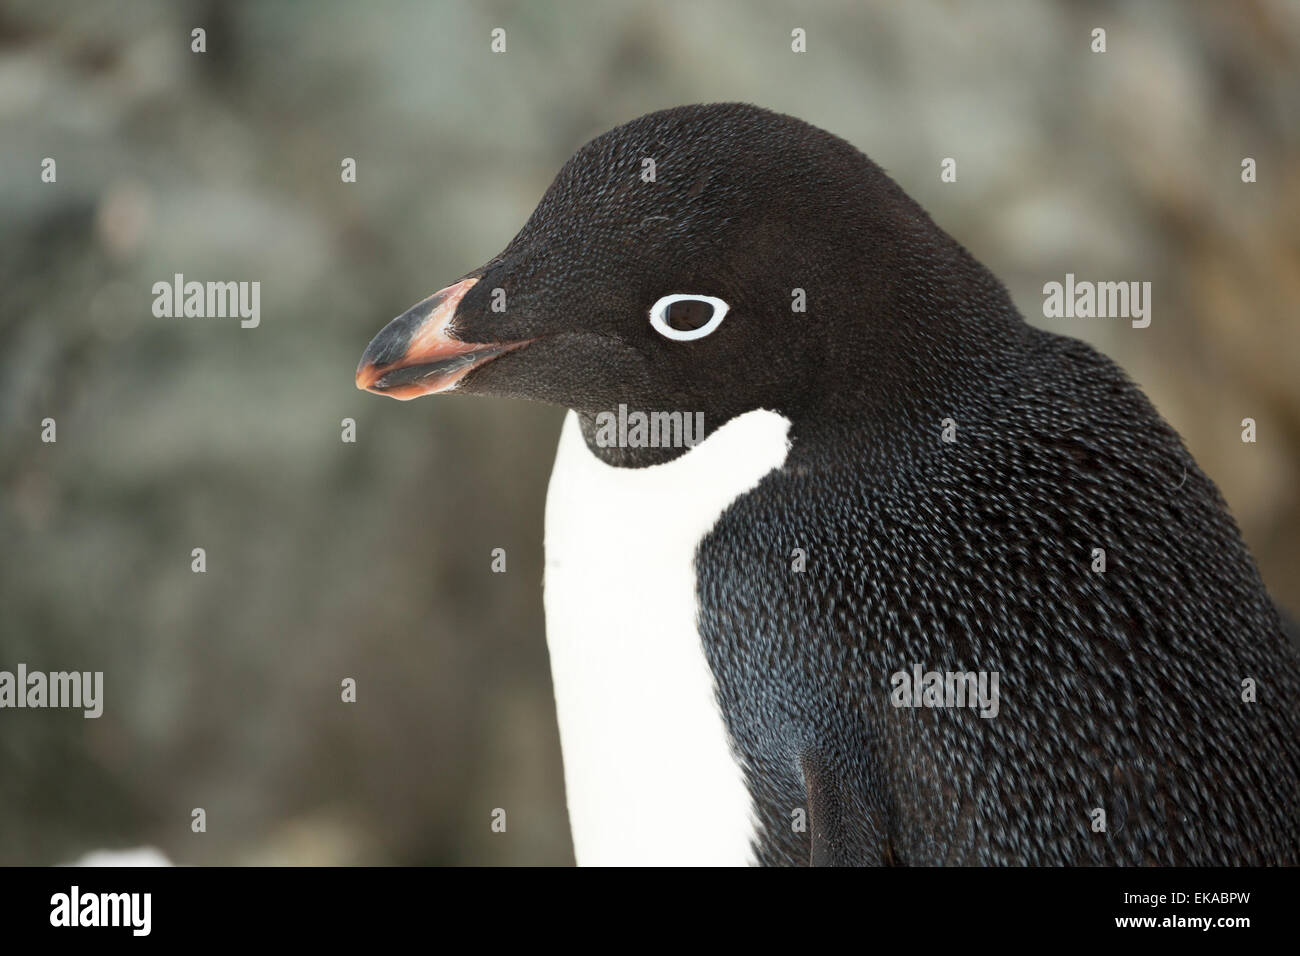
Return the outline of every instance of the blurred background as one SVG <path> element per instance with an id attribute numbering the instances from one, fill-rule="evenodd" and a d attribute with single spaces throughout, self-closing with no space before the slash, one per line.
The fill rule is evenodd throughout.
<path id="1" fill-rule="evenodd" d="M 572 861 L 540 603 L 543 500 L 562 412 L 485 398 L 395 402 L 356 391 L 352 371 L 365 344 L 389 318 L 494 255 L 517 231 L 563 161 L 589 137 L 651 110 L 692 102 L 744 100 L 793 114 L 842 136 L 867 152 L 1006 283 L 1028 321 L 1092 341 L 1137 379 L 1224 493 L 1276 599 L 1300 611 L 1300 373 L 1300 4 L 1285 0 L 1209 3 L 709 2 L 494 3 L 10 2 L 0 7 L 0 669 L 104 670 L 104 716 L 88 721 L 77 711 L 0 710 L 0 864 L 65 862 L 97 847 L 155 845 L 178 863 L 560 864 Z M 1070 272 L 1080 279 L 1152 281 L 1153 324 L 1142 331 L 1115 320 L 1043 319 L 1041 286 Z M 236 319 L 155 319 L 151 286 L 178 273 L 195 280 L 260 280 L 261 327 L 244 331 Z M 1258 443 L 1241 443 L 1242 418 L 1258 421 Z M 943 158 L 957 158 L 957 183 L 939 181 Z M 507 573 L 491 573 L 491 549 L 507 549 Z M 43 418 L 57 419 L 57 444 L 40 442 Z M 807 30 L 807 54 L 790 52 L 793 28 Z M 1242 158 L 1256 159 L 1258 183 L 1241 182 Z M 506 29 L 507 53 L 489 52 L 494 27 Z M 357 182 L 340 182 L 342 158 L 357 160 Z M 57 183 L 40 182 L 43 158 L 57 160 Z M 357 680 L 357 703 L 340 702 L 343 678 Z M 1107 53 L 1090 52 L 1094 27 L 1107 30 Z M 190 571 L 194 547 L 207 549 L 207 573 Z M 207 53 L 190 52 L 193 28 L 206 29 Z M 341 419 L 356 419 L 357 442 L 341 442 Z M 507 809 L 507 832 L 491 832 L 492 809 Z M 206 809 L 207 832 L 190 832 L 195 807 Z"/>

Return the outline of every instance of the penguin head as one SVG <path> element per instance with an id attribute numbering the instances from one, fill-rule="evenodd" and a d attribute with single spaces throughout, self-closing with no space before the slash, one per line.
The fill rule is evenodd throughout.
<path id="1" fill-rule="evenodd" d="M 357 370 L 358 387 L 401 399 L 451 391 L 531 399 L 572 408 L 585 419 L 625 406 L 633 411 L 702 413 L 706 434 L 747 410 L 765 408 L 791 416 L 815 396 L 838 386 L 831 374 L 839 350 L 887 352 L 892 323 L 888 307 L 899 228 L 926 216 L 861 152 L 834 136 L 793 118 L 739 103 L 677 108 L 644 116 L 593 139 L 565 164 L 520 232 L 499 255 L 393 320 L 370 343 Z"/>

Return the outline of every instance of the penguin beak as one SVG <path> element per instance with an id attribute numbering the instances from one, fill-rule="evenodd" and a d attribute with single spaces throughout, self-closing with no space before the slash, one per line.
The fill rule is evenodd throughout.
<path id="1" fill-rule="evenodd" d="M 527 342 L 483 344 L 463 342 L 452 335 L 451 326 L 457 308 L 464 295 L 480 280 L 471 276 L 433 294 L 387 324 L 373 339 L 364 352 L 356 371 L 357 388 L 402 400 L 448 391 L 473 369 L 500 355 L 522 346 Z"/>

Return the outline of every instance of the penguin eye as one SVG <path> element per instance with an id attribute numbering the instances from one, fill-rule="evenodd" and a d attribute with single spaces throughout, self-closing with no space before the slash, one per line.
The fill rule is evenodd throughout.
<path id="1" fill-rule="evenodd" d="M 650 309 L 650 321 L 655 330 L 667 338 L 677 341 L 687 341 L 702 338 L 710 334 L 718 327 L 730 307 L 721 299 L 705 295 L 671 294 L 658 299 Z"/>

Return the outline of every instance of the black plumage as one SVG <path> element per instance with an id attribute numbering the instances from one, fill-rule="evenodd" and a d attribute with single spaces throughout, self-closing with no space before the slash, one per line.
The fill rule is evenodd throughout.
<path id="1" fill-rule="evenodd" d="M 940 444 L 936 423 L 918 430 L 923 445 L 890 470 L 860 470 L 857 430 L 845 419 L 830 444 L 795 440 L 788 465 L 735 504 L 700 546 L 701 631 L 763 820 L 759 859 L 771 863 L 808 860 L 811 840 L 790 827 L 791 807 L 804 805 L 806 786 L 819 788 L 837 826 L 819 836 L 829 861 L 906 864 L 1260 864 L 1296 862 L 1300 836 L 1300 697 L 1295 654 L 1219 493 L 1141 394 L 1109 360 L 1074 340 L 1034 331 L 986 389 L 953 406 L 960 441 Z M 1000 672 L 1001 709 L 989 720 L 968 709 L 897 709 L 890 704 L 888 676 L 917 662 L 938 670 Z M 789 553 L 796 546 L 808 552 L 806 573 L 790 573 Z M 1092 571 L 1091 549 L 1101 546 L 1109 557 L 1105 573 Z M 1258 682 L 1258 702 L 1242 702 L 1244 678 Z M 1106 810 L 1106 831 L 1093 831 L 1094 808 Z"/>
<path id="2" fill-rule="evenodd" d="M 578 410 L 594 454 L 629 468 L 680 455 L 681 449 L 598 448 L 590 441 L 595 414 L 616 407 L 703 409 L 709 431 L 750 408 L 774 409 L 792 420 L 788 460 L 728 509 L 697 549 L 700 631 L 727 724 L 760 814 L 757 855 L 761 863 L 976 864 L 1295 864 L 1300 858 L 1300 666 L 1223 499 L 1168 426 L 1116 365 L 1081 342 L 1033 329 L 1018 315 L 1003 286 L 858 149 L 804 122 L 746 105 L 725 104 L 674 109 L 644 117 L 599 137 L 570 159 L 517 238 L 483 269 L 455 315 L 456 336 L 474 343 L 533 341 L 470 372 L 461 389 L 549 401 Z M 999 672 L 1002 704 L 992 719 L 968 709 L 901 709 L 891 705 L 889 677 L 916 664 L 935 670 Z M 717 295 L 733 308 L 718 332 L 694 343 L 667 342 L 650 330 L 645 309 L 661 295 L 682 290 Z M 504 287 L 512 304 L 504 316 L 487 308 L 492 289 Z M 793 289 L 805 290 L 807 313 L 791 312 Z M 656 159 L 655 182 L 638 177 L 645 157 Z M 791 824 L 798 808 L 812 813 L 806 832 Z M 1106 571 L 1092 570 L 1093 548 L 1106 550 Z M 1243 702 L 1245 679 L 1258 683 L 1258 701 Z M 803 572 L 791 568 L 795 548 L 808 556 Z M 1096 809 L 1105 810 L 1106 830 L 1093 829 Z M 957 440 L 941 441 L 945 419 Z"/>

